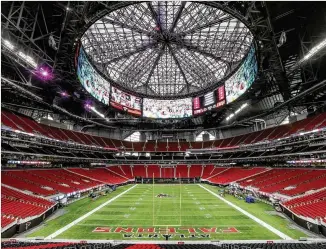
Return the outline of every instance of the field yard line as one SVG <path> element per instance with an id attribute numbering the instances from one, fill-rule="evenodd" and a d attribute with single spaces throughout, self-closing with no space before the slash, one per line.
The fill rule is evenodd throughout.
<path id="1" fill-rule="evenodd" d="M 290 240 L 292 240 L 292 238 L 283 233 L 270 225 L 263 221 L 246 211 L 229 201 L 218 195 L 212 191 L 203 186 L 199 184 L 200 187 L 204 189 L 230 206 L 234 208 L 240 212 L 253 220 L 269 230 L 283 239 Z"/>
<path id="2" fill-rule="evenodd" d="M 86 218 L 102 208 L 113 201 L 121 196 L 131 190 L 137 186 L 137 184 L 133 186 L 121 193 L 104 203 L 85 214 L 74 221 L 63 227 L 52 234 L 46 237 L 45 239 L 52 239 L 56 237 L 70 228 Z"/>

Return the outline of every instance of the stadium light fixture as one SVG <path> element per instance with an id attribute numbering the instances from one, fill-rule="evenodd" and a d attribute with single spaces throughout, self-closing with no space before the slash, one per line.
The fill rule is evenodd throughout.
<path id="1" fill-rule="evenodd" d="M 45 77 L 47 77 L 48 76 L 48 72 L 46 71 L 42 71 L 41 74 Z"/>
<path id="2" fill-rule="evenodd" d="M 6 48 L 7 48 L 17 56 L 24 61 L 30 65 L 34 68 L 37 68 L 37 64 L 34 59 L 26 54 L 22 51 L 16 51 L 18 50 L 12 42 L 8 40 L 4 39 L 3 38 L 2 42 Z"/>
<path id="3" fill-rule="evenodd" d="M 11 50 L 14 50 L 15 46 L 9 41 L 8 40 L 4 40 L 3 42 L 6 47 Z"/>
<path id="4" fill-rule="evenodd" d="M 226 121 L 230 120 L 232 118 L 237 114 L 242 111 L 242 110 L 248 106 L 248 103 L 245 103 L 241 105 L 240 108 L 238 108 L 235 112 L 230 114 L 226 119 Z"/>
<path id="5" fill-rule="evenodd" d="M 45 81 L 53 79 L 54 75 L 53 77 L 52 71 L 49 67 L 43 66 L 39 67 L 36 71 L 35 69 L 35 74 L 40 78 Z"/>
<path id="6" fill-rule="evenodd" d="M 37 64 L 32 58 L 21 51 L 19 51 L 18 54 L 19 57 L 29 64 L 35 68 L 37 68 Z"/>
<path id="7" fill-rule="evenodd" d="M 62 91 L 61 93 L 60 91 L 60 95 L 65 98 L 66 97 L 68 97 L 69 96 L 67 92 L 66 91 Z"/>
<path id="8" fill-rule="evenodd" d="M 326 47 L 326 39 L 324 40 L 320 43 L 314 47 L 302 58 L 300 62 L 303 62 L 311 58 L 312 57 L 322 49 L 325 47 Z"/>
<path id="9" fill-rule="evenodd" d="M 101 117 L 104 118 L 105 116 L 105 115 L 96 110 L 97 109 L 93 106 L 89 107 L 89 109 L 90 109 L 95 113 Z"/>

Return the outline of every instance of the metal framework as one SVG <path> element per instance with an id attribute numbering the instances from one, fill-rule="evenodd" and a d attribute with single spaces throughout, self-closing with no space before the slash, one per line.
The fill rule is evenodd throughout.
<path id="1" fill-rule="evenodd" d="M 2 46 L 2 89 L 6 99 L 5 107 L 24 113 L 24 104 L 19 106 L 17 94 L 33 102 L 34 111 L 25 110 L 27 114 L 37 118 L 47 112 L 55 112 L 66 120 L 73 117 L 71 121 L 82 125 L 89 123 L 99 126 L 111 126 L 123 131 L 147 130 L 153 133 L 165 128 L 180 131 L 212 128 L 211 132 L 217 132 L 224 128 L 229 129 L 237 125 L 253 125 L 252 121 L 256 118 L 275 118 L 277 125 L 292 112 L 299 113 L 311 106 L 315 110 L 324 105 L 326 85 L 315 88 L 316 84 L 322 83 L 320 61 L 318 57 L 297 68 L 295 63 L 325 35 L 312 33 L 307 29 L 302 29 L 299 34 L 301 52 L 292 45 L 291 55 L 284 56 L 282 49 L 277 47 L 278 39 L 283 28 L 283 24 L 276 28 L 275 21 L 297 13 L 293 10 L 285 10 L 274 3 L 276 11 L 269 10 L 272 4 L 264 2 L 145 2 L 81 2 L 37 2 L 2 2 L 2 39 L 7 39 L 25 51 L 39 63 L 44 63 L 53 69 L 56 77 L 49 85 L 54 89 L 45 93 L 53 95 L 61 89 L 79 93 L 80 98 L 71 98 L 71 102 L 81 102 L 90 97 L 83 89 L 77 79 L 73 64 L 76 42 L 87 31 L 91 35 L 93 26 L 95 36 L 89 39 L 105 41 L 105 43 L 95 43 L 88 47 L 94 52 L 89 54 L 95 66 L 103 72 L 109 68 L 116 80 L 123 88 L 157 97 L 184 96 L 204 89 L 202 93 L 215 86 L 216 80 L 228 75 L 245 53 L 252 39 L 256 41 L 260 69 L 257 80 L 249 91 L 235 102 L 223 107 L 213 114 L 199 117 L 186 121 L 146 121 L 139 119 L 131 119 L 121 114 L 115 118 L 116 112 L 110 111 L 110 122 L 103 121 L 88 113 L 86 118 L 81 118 L 84 110 L 67 110 L 59 103 L 46 103 L 31 96 L 27 92 L 33 93 L 44 100 L 44 91 L 36 90 L 34 79 L 17 57 Z M 229 123 L 222 123 L 227 115 L 249 98 L 254 108 L 242 113 Z M 246 32 L 254 38 L 244 39 L 242 44 L 233 41 L 244 37 Z M 53 36 L 57 50 L 49 46 L 49 36 Z M 111 109 L 106 106 L 100 106 L 105 114 Z M 297 28 L 294 21 L 294 26 L 284 31 L 288 33 Z M 105 63 L 96 63 L 96 59 L 102 59 Z M 321 21 L 318 27 L 326 24 Z M 266 60 L 269 66 L 263 66 Z M 220 73 L 215 74 L 218 68 Z M 41 88 L 45 85 L 36 85 Z M 99 26 L 95 28 L 97 21 Z"/>
<path id="2" fill-rule="evenodd" d="M 224 78 L 230 74 L 246 55 L 253 41 L 253 37 L 248 27 L 237 18 L 219 8 L 200 3 L 175 1 L 154 2 L 132 4 L 110 12 L 99 19 L 89 27 L 81 39 L 84 49 L 96 67 L 113 82 L 132 92 L 137 92 L 147 96 L 162 97 L 179 97 L 189 95 L 219 84 Z"/>

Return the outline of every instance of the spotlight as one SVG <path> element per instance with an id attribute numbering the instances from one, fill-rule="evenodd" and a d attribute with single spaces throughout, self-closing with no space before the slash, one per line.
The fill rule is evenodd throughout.
<path id="1" fill-rule="evenodd" d="M 6 40 L 3 41 L 5 46 L 11 50 L 14 50 L 15 47 L 14 46 L 10 41 Z"/>
<path id="2" fill-rule="evenodd" d="M 48 72 L 46 71 L 42 71 L 41 74 L 46 77 L 47 75 L 48 77 Z"/>
<path id="3" fill-rule="evenodd" d="M 314 47 L 302 58 L 300 62 L 302 63 L 303 62 L 311 58 L 312 57 L 325 47 L 326 47 L 326 39 L 324 40 Z"/>
<path id="4" fill-rule="evenodd" d="M 97 109 L 93 106 L 89 108 L 91 109 L 91 110 L 98 115 L 103 118 L 105 117 L 105 115 L 96 110 Z"/>
<path id="5" fill-rule="evenodd" d="M 91 111 L 92 106 L 93 106 L 91 101 L 90 100 L 86 100 L 84 104 L 84 108 L 89 111 L 90 109 Z"/>
<path id="6" fill-rule="evenodd" d="M 63 97 L 68 97 L 69 96 L 67 92 L 63 91 L 59 93 L 61 94 L 60 95 Z"/>
<path id="7" fill-rule="evenodd" d="M 29 64 L 35 68 L 37 67 L 37 64 L 32 58 L 21 51 L 19 51 L 18 54 L 19 57 Z"/>
<path id="8" fill-rule="evenodd" d="M 238 109 L 233 113 L 230 114 L 226 119 L 226 121 L 230 120 L 232 118 L 237 114 L 242 111 L 242 110 L 248 106 L 248 103 L 245 103 L 241 105 L 239 109 Z"/>
<path id="9" fill-rule="evenodd" d="M 54 77 L 53 76 L 51 72 L 51 69 L 43 66 L 41 67 L 36 71 L 36 75 L 40 78 L 44 80 L 50 80 Z"/>

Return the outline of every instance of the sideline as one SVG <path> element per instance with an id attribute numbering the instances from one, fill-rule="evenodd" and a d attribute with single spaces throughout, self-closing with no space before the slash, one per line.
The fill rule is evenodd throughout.
<path id="1" fill-rule="evenodd" d="M 231 202 L 218 195 L 212 191 L 208 189 L 200 184 L 199 185 L 200 187 L 204 189 L 230 206 L 234 208 L 240 212 L 253 220 L 269 230 L 280 237 L 285 240 L 292 240 L 292 238 L 283 233 L 265 222 L 256 217 L 248 212 L 237 206 Z"/>
<path id="2" fill-rule="evenodd" d="M 45 237 L 45 239 L 52 239 L 56 237 L 70 228 L 86 218 L 102 208 L 113 201 L 121 196 L 131 190 L 137 186 L 137 184 L 136 184 L 118 195 L 114 197 L 106 202 L 95 208 L 89 212 L 80 217 L 74 221 L 63 227 L 52 234 L 48 235 L 50 236 Z"/>

